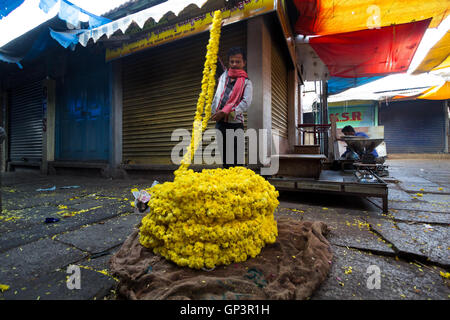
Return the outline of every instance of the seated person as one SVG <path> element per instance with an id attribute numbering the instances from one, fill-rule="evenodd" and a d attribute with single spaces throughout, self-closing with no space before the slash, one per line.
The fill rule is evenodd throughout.
<path id="1" fill-rule="evenodd" d="M 369 137 L 366 133 L 362 132 L 355 132 L 355 130 L 352 126 L 348 125 L 342 129 L 342 133 L 346 136 L 357 136 L 365 138 L 369 138 Z M 378 151 L 374 150 L 370 153 L 374 156 L 375 160 L 377 163 L 381 163 L 380 160 L 382 159 L 377 160 L 378 156 L 379 157 L 377 152 Z M 347 147 L 347 151 L 342 154 L 341 159 L 346 159 L 347 155 L 352 151 Z"/>

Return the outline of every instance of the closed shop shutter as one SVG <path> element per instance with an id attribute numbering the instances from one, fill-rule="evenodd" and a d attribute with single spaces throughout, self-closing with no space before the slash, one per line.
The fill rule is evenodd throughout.
<path id="1" fill-rule="evenodd" d="M 55 160 L 60 161 L 78 161 L 105 162 L 109 159 L 110 119 L 111 110 L 109 78 L 110 74 L 109 67 L 104 61 L 104 55 L 102 51 L 95 52 L 89 49 L 76 52 L 70 56 L 67 62 L 68 68 L 66 75 L 57 84 L 56 114 L 55 129 L 56 133 L 55 142 Z"/>
<path id="2" fill-rule="evenodd" d="M 133 55 L 124 59 L 123 64 L 123 161 L 132 164 L 171 164 L 171 152 L 173 148 L 180 141 L 171 141 L 172 132 L 177 129 L 187 129 L 191 132 L 197 102 L 201 89 L 201 82 L 209 33 L 205 32 L 200 35 L 180 40 Z M 220 56 L 226 64 L 226 51 L 232 46 L 240 46 L 246 49 L 246 23 L 239 23 L 228 26 L 223 29 L 220 44 Z M 211 121 L 207 129 L 214 128 L 215 123 Z"/>
<path id="3" fill-rule="evenodd" d="M 445 144 L 445 123 L 446 119 L 442 101 L 407 101 L 403 102 L 395 102 L 381 108 L 379 114 L 379 121 L 380 125 L 384 126 L 384 131 L 387 153 L 436 153 L 444 152 Z"/>
<path id="4" fill-rule="evenodd" d="M 272 91 L 272 128 L 278 129 L 281 137 L 288 138 L 288 71 L 284 56 L 281 49 L 275 41 L 272 41 L 271 59 L 272 65 L 271 71 Z"/>
<path id="5" fill-rule="evenodd" d="M 9 135 L 10 161 L 16 161 L 40 162 L 42 160 L 43 118 L 43 101 L 42 84 L 40 80 L 11 89 L 10 94 L 10 118 Z"/>

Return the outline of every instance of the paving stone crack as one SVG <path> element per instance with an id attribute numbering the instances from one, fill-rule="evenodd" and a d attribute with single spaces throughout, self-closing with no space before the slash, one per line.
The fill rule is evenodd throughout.
<path id="1" fill-rule="evenodd" d="M 409 225 L 414 224 L 424 224 L 440 226 L 448 226 L 449 224 L 450 223 L 440 222 L 435 222 L 423 221 L 419 221 L 404 219 L 404 220 L 396 218 L 397 219 L 393 219 L 397 222 L 409 224 Z"/>
<path id="2" fill-rule="evenodd" d="M 343 248 L 355 250 L 363 252 L 372 254 L 376 256 L 389 257 L 394 257 L 398 254 L 395 252 L 393 253 L 380 250 L 373 249 L 367 248 L 356 247 L 352 246 L 339 244 L 332 244 L 335 246 Z"/>
<path id="3" fill-rule="evenodd" d="M 426 265 L 437 266 L 445 269 L 449 269 L 449 266 L 435 261 L 431 262 L 428 257 L 426 257 L 410 252 L 405 252 L 401 250 L 400 250 L 390 241 L 384 237 L 381 233 L 374 229 L 370 223 L 369 224 L 368 222 L 370 231 L 377 235 L 387 243 L 388 243 L 395 253 L 395 255 L 409 262 L 413 262 L 415 260 L 422 262 L 420 263 L 425 263 Z M 394 220 L 388 219 L 390 221 L 394 224 L 397 229 L 398 227 Z M 367 250 L 375 252 L 374 250 L 370 249 Z M 386 254 L 387 256 L 390 254 Z"/>
<path id="4" fill-rule="evenodd" d="M 65 242 L 61 240 L 54 238 L 56 239 L 51 239 L 54 241 L 60 243 L 69 247 L 75 248 L 76 249 L 82 252 L 83 254 L 92 255 L 92 253 L 76 246 L 70 243 Z M 86 258 L 87 257 L 83 257 L 82 259 Z"/>
<path id="5" fill-rule="evenodd" d="M 337 244 L 332 244 L 337 247 L 349 249 L 371 254 L 376 256 L 383 257 L 396 257 L 403 261 L 407 263 L 420 263 L 424 267 L 432 271 L 437 271 L 432 268 L 435 267 L 441 268 L 447 271 L 450 270 L 449 266 L 443 265 L 439 263 L 435 262 L 428 261 L 427 259 L 422 256 L 417 255 L 412 253 L 407 253 L 398 251 L 398 250 L 393 248 L 396 253 L 391 253 L 379 250 L 372 249 L 366 248 L 362 248 Z"/>
<path id="6" fill-rule="evenodd" d="M 366 221 L 367 222 L 369 231 L 371 232 L 388 244 L 388 246 L 392 248 L 396 253 L 400 251 L 392 242 L 387 239 L 379 232 L 375 229 L 373 227 L 371 223 Z M 385 219 L 392 222 L 394 222 L 393 223 L 397 229 L 398 227 L 394 221 L 390 219 Z"/>

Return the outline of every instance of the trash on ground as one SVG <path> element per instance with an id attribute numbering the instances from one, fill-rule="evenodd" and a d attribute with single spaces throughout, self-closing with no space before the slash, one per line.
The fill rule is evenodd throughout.
<path id="1" fill-rule="evenodd" d="M 56 190 L 56 186 L 53 186 L 53 187 L 45 189 L 46 188 L 41 188 L 36 190 L 37 192 L 48 191 L 54 191 Z"/>

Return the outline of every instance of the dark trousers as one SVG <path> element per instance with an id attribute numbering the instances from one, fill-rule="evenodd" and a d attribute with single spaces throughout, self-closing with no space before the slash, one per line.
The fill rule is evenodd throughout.
<path id="1" fill-rule="evenodd" d="M 238 157 L 237 146 L 238 140 L 237 142 L 237 137 L 234 137 L 233 141 L 227 141 L 226 134 L 226 130 L 229 129 L 235 130 L 240 129 L 244 130 L 244 125 L 241 123 L 229 123 L 220 121 L 222 122 L 217 122 L 215 128 L 221 132 L 223 140 L 221 144 L 219 139 L 219 149 L 221 153 L 222 162 L 223 164 L 223 168 L 229 168 L 234 166 L 238 166 Z M 234 156 L 231 163 L 229 160 L 227 164 L 227 158 L 226 147 L 229 143 L 233 144 Z"/>

